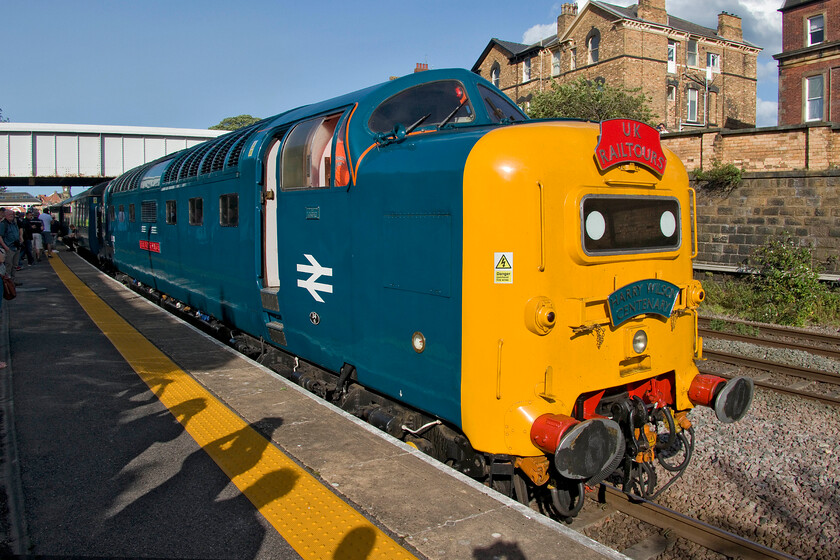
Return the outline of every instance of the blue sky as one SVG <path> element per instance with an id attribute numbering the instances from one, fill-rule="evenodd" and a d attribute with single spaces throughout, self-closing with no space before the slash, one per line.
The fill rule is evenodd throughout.
<path id="1" fill-rule="evenodd" d="M 210 0 L 74 0 L 1 0 L 0 11 L 3 20 L 2 77 L 0 84 L 0 110 L 12 122 L 30 122 L 206 128 L 229 116 L 244 114 L 265 117 L 299 105 L 321 100 L 412 72 L 417 62 L 428 63 L 430 68 L 472 67 L 491 37 L 528 44 L 553 33 L 561 2 L 535 1 L 522 3 L 494 0 L 472 3 L 431 0 L 420 2 L 306 2 L 286 0 L 237 2 Z M 745 40 L 764 48 L 759 58 L 758 91 L 758 126 L 776 124 L 777 64 L 772 55 L 781 52 L 781 0 L 665 0 L 670 14 L 716 29 L 718 12 L 725 11 L 742 17 Z M 635 0 L 612 0 L 617 5 L 635 4 Z"/>

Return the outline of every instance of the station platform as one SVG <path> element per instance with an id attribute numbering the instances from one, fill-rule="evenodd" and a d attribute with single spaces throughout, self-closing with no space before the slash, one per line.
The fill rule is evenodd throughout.
<path id="1" fill-rule="evenodd" d="M 267 558 L 594 559 L 626 557 L 479 484 L 321 400 L 183 322 L 92 267 L 74 253 L 60 251 L 55 257 L 18 272 L 19 296 L 3 303 L 0 318 L 0 359 L 8 364 L 0 372 L 3 466 L 2 474 L 6 511 L 0 520 L 0 555 L 189 558 Z"/>

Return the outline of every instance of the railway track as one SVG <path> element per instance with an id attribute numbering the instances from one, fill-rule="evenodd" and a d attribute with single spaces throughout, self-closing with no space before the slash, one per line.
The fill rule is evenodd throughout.
<path id="1" fill-rule="evenodd" d="M 712 321 L 708 319 L 700 319 L 700 333 L 704 338 L 725 340 L 752 344 L 772 348 L 779 348 L 796 350 L 840 360 L 840 337 L 831 335 L 739 321 L 728 320 L 723 324 L 754 331 L 756 335 L 710 329 Z M 779 374 L 805 380 L 784 385 L 769 382 L 762 377 L 755 377 L 754 381 L 757 386 L 780 392 L 817 400 L 829 404 L 840 406 L 840 396 L 816 393 L 805 389 L 813 382 L 829 384 L 836 387 L 840 392 L 840 374 L 781 363 L 766 359 L 743 356 L 712 350 L 704 350 L 704 357 L 712 361 Z M 713 369 L 702 363 L 698 368 L 704 373 L 712 373 L 725 377 L 733 377 L 729 374 Z"/>
<path id="2" fill-rule="evenodd" d="M 608 484 L 601 484 L 599 491 L 599 501 L 606 504 L 623 513 L 660 528 L 674 536 L 680 537 L 731 558 L 741 558 L 749 560 L 796 560 L 793 556 L 738 536 L 655 503 L 633 495 L 629 495 Z"/>

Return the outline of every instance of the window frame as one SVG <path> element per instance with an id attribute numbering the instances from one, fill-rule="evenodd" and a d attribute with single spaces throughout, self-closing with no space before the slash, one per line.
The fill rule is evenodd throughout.
<path id="1" fill-rule="evenodd" d="M 593 29 L 586 38 L 587 60 L 587 64 L 596 64 L 599 60 L 600 33 L 597 29 Z"/>
<path id="2" fill-rule="evenodd" d="M 496 62 L 490 70 L 490 82 L 496 87 L 500 87 L 500 66 Z"/>
<path id="3" fill-rule="evenodd" d="M 522 79 L 523 83 L 527 82 L 531 80 L 531 58 L 527 58 L 523 60 Z"/>
<path id="4" fill-rule="evenodd" d="M 688 39 L 686 46 L 686 66 L 691 67 L 697 68 L 699 63 L 699 47 L 697 39 Z"/>
<path id="5" fill-rule="evenodd" d="M 239 193 L 226 193 L 219 196 L 219 225 L 222 227 L 231 227 L 236 228 L 239 224 Z M 236 201 L 235 207 L 231 207 L 230 201 Z M 231 216 L 232 209 L 235 210 L 235 215 Z"/>
<path id="6" fill-rule="evenodd" d="M 177 203 L 175 199 L 165 200 L 165 223 L 171 225 L 177 225 Z"/>
<path id="7" fill-rule="evenodd" d="M 816 75 L 805 77 L 804 82 L 804 112 L 805 122 L 816 122 L 824 120 L 825 106 L 825 78 L 823 74 L 816 74 Z M 819 96 L 812 96 L 812 84 L 819 80 Z M 812 111 L 812 104 L 819 103 L 819 117 L 811 117 Z"/>
<path id="8" fill-rule="evenodd" d="M 576 47 L 573 47 L 569 49 L 570 55 L 570 70 L 576 70 L 577 66 L 576 65 Z"/>
<path id="9" fill-rule="evenodd" d="M 666 62 L 667 60 L 667 72 L 672 74 L 676 73 L 677 44 L 677 42 L 669 39 L 668 42 Z"/>
<path id="10" fill-rule="evenodd" d="M 706 65 L 711 68 L 711 73 L 721 73 L 721 56 L 719 53 L 707 52 L 706 55 Z"/>
<path id="11" fill-rule="evenodd" d="M 203 197 L 193 197 L 188 199 L 188 224 L 192 226 L 203 226 Z M 199 212 L 196 212 L 196 208 L 199 208 Z M 198 219 L 196 219 L 196 214 L 198 214 Z"/>
<path id="12" fill-rule="evenodd" d="M 552 53 L 552 70 L 551 74 L 554 78 L 554 76 L 559 76 L 562 71 L 561 67 L 562 59 L 562 54 L 559 50 Z"/>
<path id="13" fill-rule="evenodd" d="M 129 206 L 129 222 L 135 222 L 136 220 L 136 208 L 135 203 L 130 203 Z"/>
<path id="14" fill-rule="evenodd" d="M 686 92 L 686 121 L 692 123 L 698 123 L 699 95 L 699 90 L 690 86 Z M 692 103 L 694 115 L 692 119 Z"/>
<path id="15" fill-rule="evenodd" d="M 819 14 L 812 16 L 805 19 L 805 26 L 806 46 L 813 46 L 821 44 L 825 42 L 825 18 L 824 14 Z M 812 22 L 816 20 L 820 20 L 820 25 L 816 30 L 812 28 Z M 820 39 L 816 41 L 812 40 L 816 33 L 819 33 Z"/>

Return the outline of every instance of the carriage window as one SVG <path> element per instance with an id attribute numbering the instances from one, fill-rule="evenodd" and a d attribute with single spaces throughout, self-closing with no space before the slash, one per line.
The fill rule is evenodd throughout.
<path id="1" fill-rule="evenodd" d="M 484 102 L 487 111 L 492 121 L 498 123 L 505 119 L 509 121 L 520 121 L 525 119 L 520 110 L 506 97 L 504 97 L 484 86 L 479 85 L 479 91 Z"/>
<path id="2" fill-rule="evenodd" d="M 109 208 L 109 216 L 111 221 L 114 222 L 116 218 L 114 205 L 110 205 Z M 84 213 L 81 218 L 81 220 L 84 220 Z"/>
<path id="3" fill-rule="evenodd" d="M 582 207 L 582 235 L 584 251 L 588 254 L 607 254 L 669 251 L 677 249 L 680 245 L 679 203 L 675 198 L 655 197 L 586 197 Z"/>
<path id="4" fill-rule="evenodd" d="M 238 227 L 238 194 L 234 194 L 220 195 L 220 225 L 224 227 Z"/>
<path id="5" fill-rule="evenodd" d="M 157 222 L 157 201 L 152 200 L 150 201 L 141 201 L 141 221 L 145 223 L 153 223 Z"/>
<path id="6" fill-rule="evenodd" d="M 190 198 L 189 201 L 189 225 L 203 225 L 203 198 Z"/>
<path id="7" fill-rule="evenodd" d="M 118 218 L 119 222 L 124 222 L 125 218 L 124 205 L 119 205 Z"/>
<path id="8" fill-rule="evenodd" d="M 391 97 L 380 104 L 370 117 L 368 125 L 371 131 L 385 133 L 393 131 L 397 123 L 407 128 L 412 125 L 421 126 L 439 125 L 445 121 L 449 123 L 461 123 L 474 121 L 475 116 L 464 86 L 454 79 L 423 84 L 407 89 Z"/>
<path id="9" fill-rule="evenodd" d="M 165 169 L 171 162 L 172 158 L 158 163 L 149 168 L 143 175 L 140 181 L 139 185 L 141 189 L 156 187 L 160 186 L 161 182 L 161 177 Z"/>
<path id="10" fill-rule="evenodd" d="M 177 222 L 176 201 L 172 200 L 168 200 L 166 203 L 166 224 L 176 224 Z"/>
<path id="11" fill-rule="evenodd" d="M 299 123 L 291 131 L 283 142 L 281 170 L 281 189 L 288 190 L 329 187 L 331 178 L 331 166 L 332 138 L 341 114 L 324 117 L 320 117 Z"/>
<path id="12" fill-rule="evenodd" d="M 129 206 L 129 221 L 131 222 L 135 222 L 136 220 L 136 216 L 135 205 L 136 204 L 132 203 Z"/>

